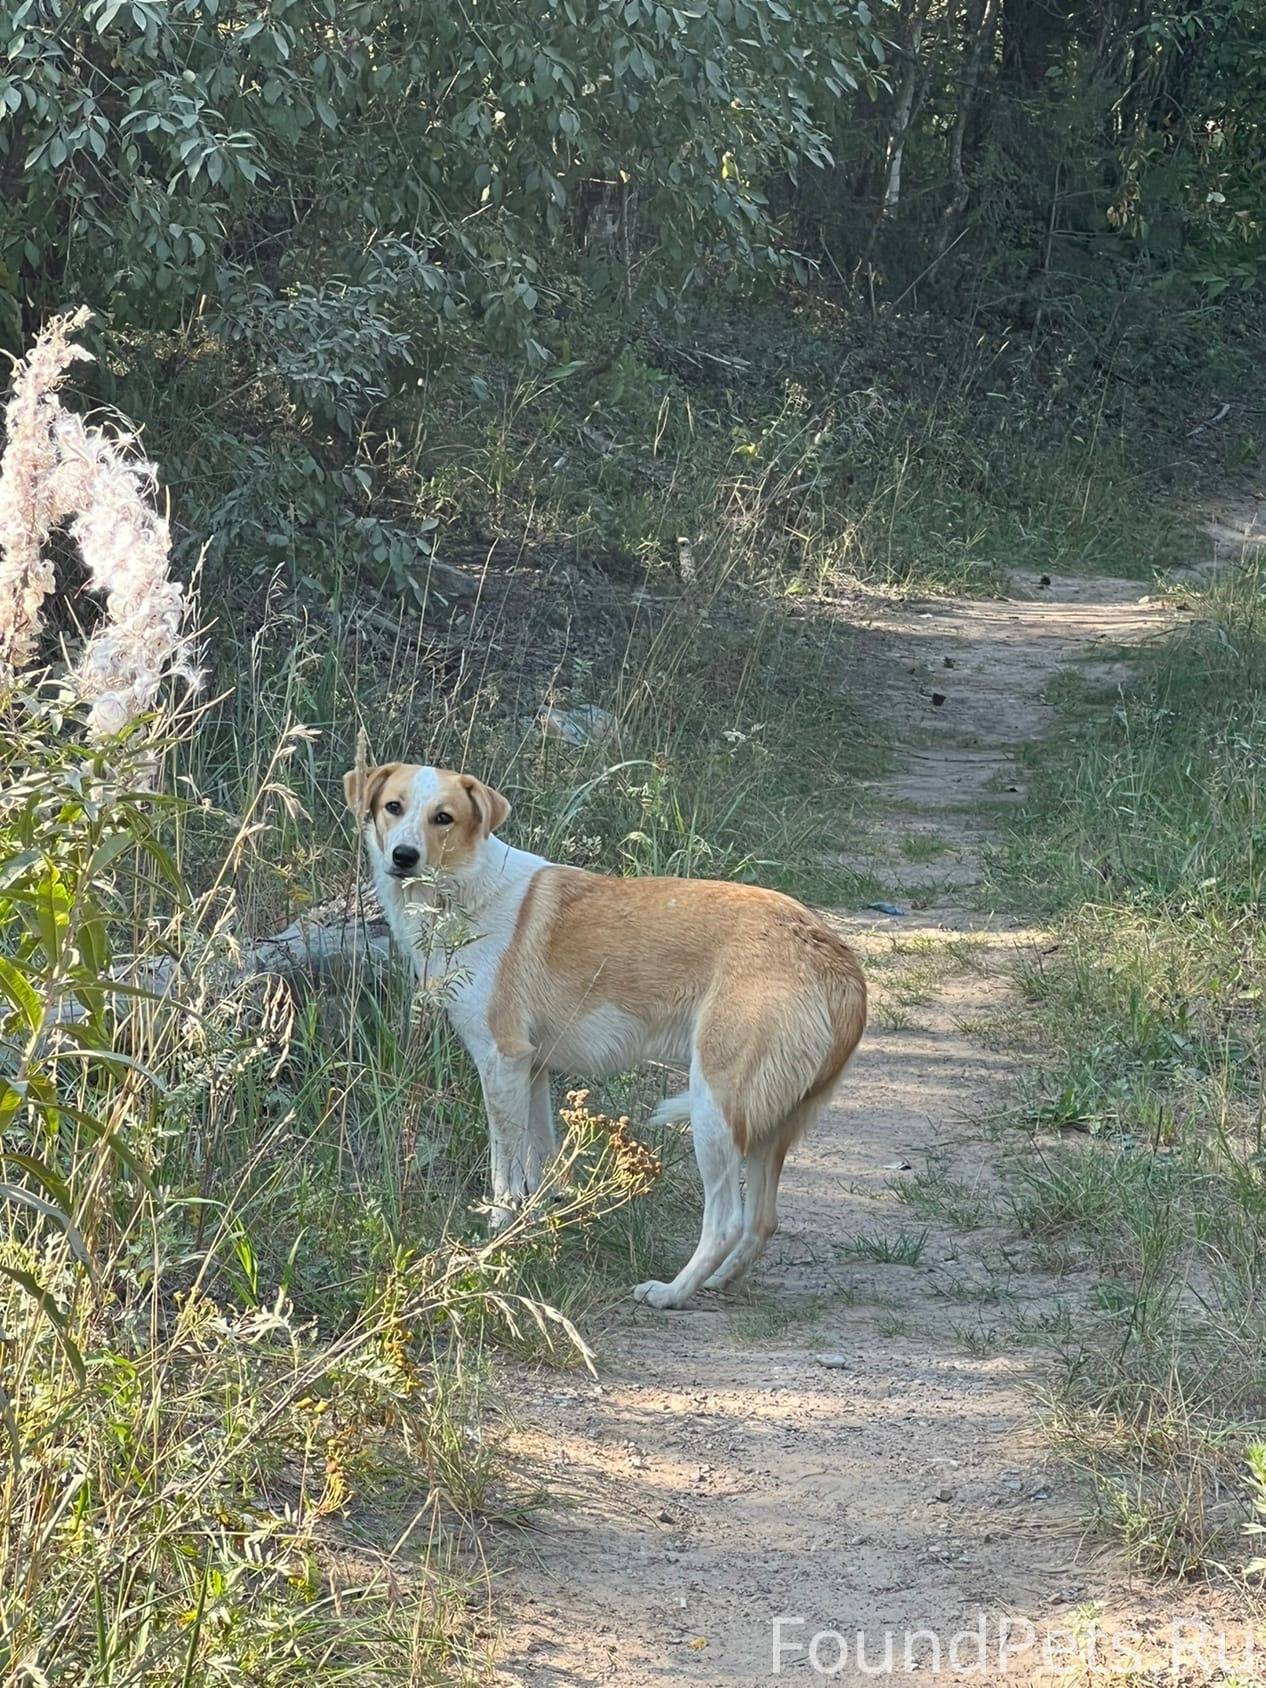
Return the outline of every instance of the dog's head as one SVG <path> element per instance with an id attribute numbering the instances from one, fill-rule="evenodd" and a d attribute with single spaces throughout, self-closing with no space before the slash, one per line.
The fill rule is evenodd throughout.
<path id="1" fill-rule="evenodd" d="M 343 775 L 347 803 L 363 827 L 370 852 L 389 875 L 404 880 L 424 870 L 460 873 L 472 865 L 485 841 L 504 822 L 511 810 L 508 800 L 472 775 L 426 766 L 392 762 L 361 771 L 354 769 Z"/>

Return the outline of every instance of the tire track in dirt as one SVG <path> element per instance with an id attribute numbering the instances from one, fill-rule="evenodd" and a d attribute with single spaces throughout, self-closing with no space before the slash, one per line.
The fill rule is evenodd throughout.
<path id="1" fill-rule="evenodd" d="M 1136 581 L 1017 577 L 1009 600 L 851 607 L 859 660 L 873 676 L 905 761 L 873 789 L 875 822 L 847 856 L 923 907 L 905 918 L 837 917 L 870 969 L 876 1012 L 835 1107 L 789 1160 L 782 1187 L 782 1230 L 744 1295 L 708 1296 L 679 1314 L 627 1308 L 601 1339 L 601 1381 L 515 1370 L 516 1451 L 561 1503 L 512 1546 L 496 1599 L 506 1619 L 498 1680 L 507 1684 L 752 1684 L 772 1679 L 774 1619 L 804 1619 L 781 1633 L 803 1649 L 816 1629 L 841 1631 L 853 1661 L 833 1681 L 874 1680 L 856 1665 L 859 1630 L 869 1665 L 882 1661 L 885 1631 L 894 1634 L 893 1676 L 905 1675 L 905 1636 L 913 1669 L 950 1680 L 950 1640 L 986 1616 L 986 1661 L 965 1676 L 976 1683 L 1045 1681 L 1040 1638 L 1068 1631 L 1073 1612 L 1159 1635 L 1175 1615 L 1213 1622 L 1218 1602 L 1130 1583 L 1117 1563 L 1082 1544 L 1072 1478 L 1048 1464 L 1036 1437 L 1033 1393 L 1049 1334 L 1094 1282 L 1085 1271 L 1057 1276 L 997 1218 L 995 1152 L 980 1123 L 1015 1086 L 1019 1057 L 983 1046 L 971 1030 L 1008 1009 L 1016 953 L 1036 938 L 981 902 L 980 852 L 997 826 L 996 804 L 1018 799 L 1017 749 L 1055 724 L 1043 690 L 1065 665 L 1110 674 L 1113 648 L 1161 632 L 1174 612 Z M 925 1234 L 916 1265 L 861 1258 L 857 1238 L 903 1241 Z M 781 1675 L 816 1680 L 806 1650 L 784 1652 Z M 903 1180 L 931 1194 L 926 1212 L 900 1200 Z M 959 1673 L 974 1659 L 974 1643 L 959 1641 Z M 999 1625 L 1010 1618 L 1011 1654 L 1001 1656 Z M 840 1654 L 828 1641 L 817 1657 L 828 1669 Z"/>

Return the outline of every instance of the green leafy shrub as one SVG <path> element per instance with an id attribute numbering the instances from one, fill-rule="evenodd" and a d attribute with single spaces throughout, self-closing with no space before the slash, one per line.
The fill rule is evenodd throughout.
<path id="1" fill-rule="evenodd" d="M 595 286 L 666 288 L 721 252 L 742 266 L 785 263 L 763 193 L 768 174 L 829 160 L 811 109 L 816 90 L 853 86 L 875 60 L 867 7 L 826 0 L 788 11 L 774 0 L 727 0 L 725 7 L 667 7 L 644 0 L 525 5 L 499 0 L 473 26 L 466 7 L 445 2 L 419 12 L 394 0 L 144 0 L 76 8 L 60 0 L 25 0 L 0 22 L 0 106 L 9 112 L 0 150 L 24 181 L 0 223 L 0 257 L 25 289 L 57 266 L 56 288 L 105 302 L 147 325 L 177 321 L 197 296 L 230 313 L 235 288 L 303 287 L 315 255 L 322 278 L 341 276 L 385 304 L 407 300 L 432 318 L 434 333 L 472 308 L 496 331 L 533 346 L 530 324 L 555 276 L 541 271 L 542 246 L 563 237 L 584 249 Z"/>

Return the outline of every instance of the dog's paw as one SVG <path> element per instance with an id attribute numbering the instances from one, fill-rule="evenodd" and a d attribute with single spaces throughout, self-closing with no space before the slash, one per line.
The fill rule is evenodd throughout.
<path id="1" fill-rule="evenodd" d="M 634 1300 L 660 1310 L 676 1308 L 681 1304 L 674 1295 L 672 1285 L 661 1281 L 653 1280 L 638 1284 L 632 1291 Z"/>

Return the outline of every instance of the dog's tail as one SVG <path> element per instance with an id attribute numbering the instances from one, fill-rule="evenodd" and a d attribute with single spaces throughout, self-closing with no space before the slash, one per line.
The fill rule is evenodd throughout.
<path id="1" fill-rule="evenodd" d="M 682 1092 L 664 1100 L 653 1112 L 648 1123 L 653 1126 L 660 1126 L 689 1123 L 691 1116 L 690 1099 L 687 1092 Z"/>

